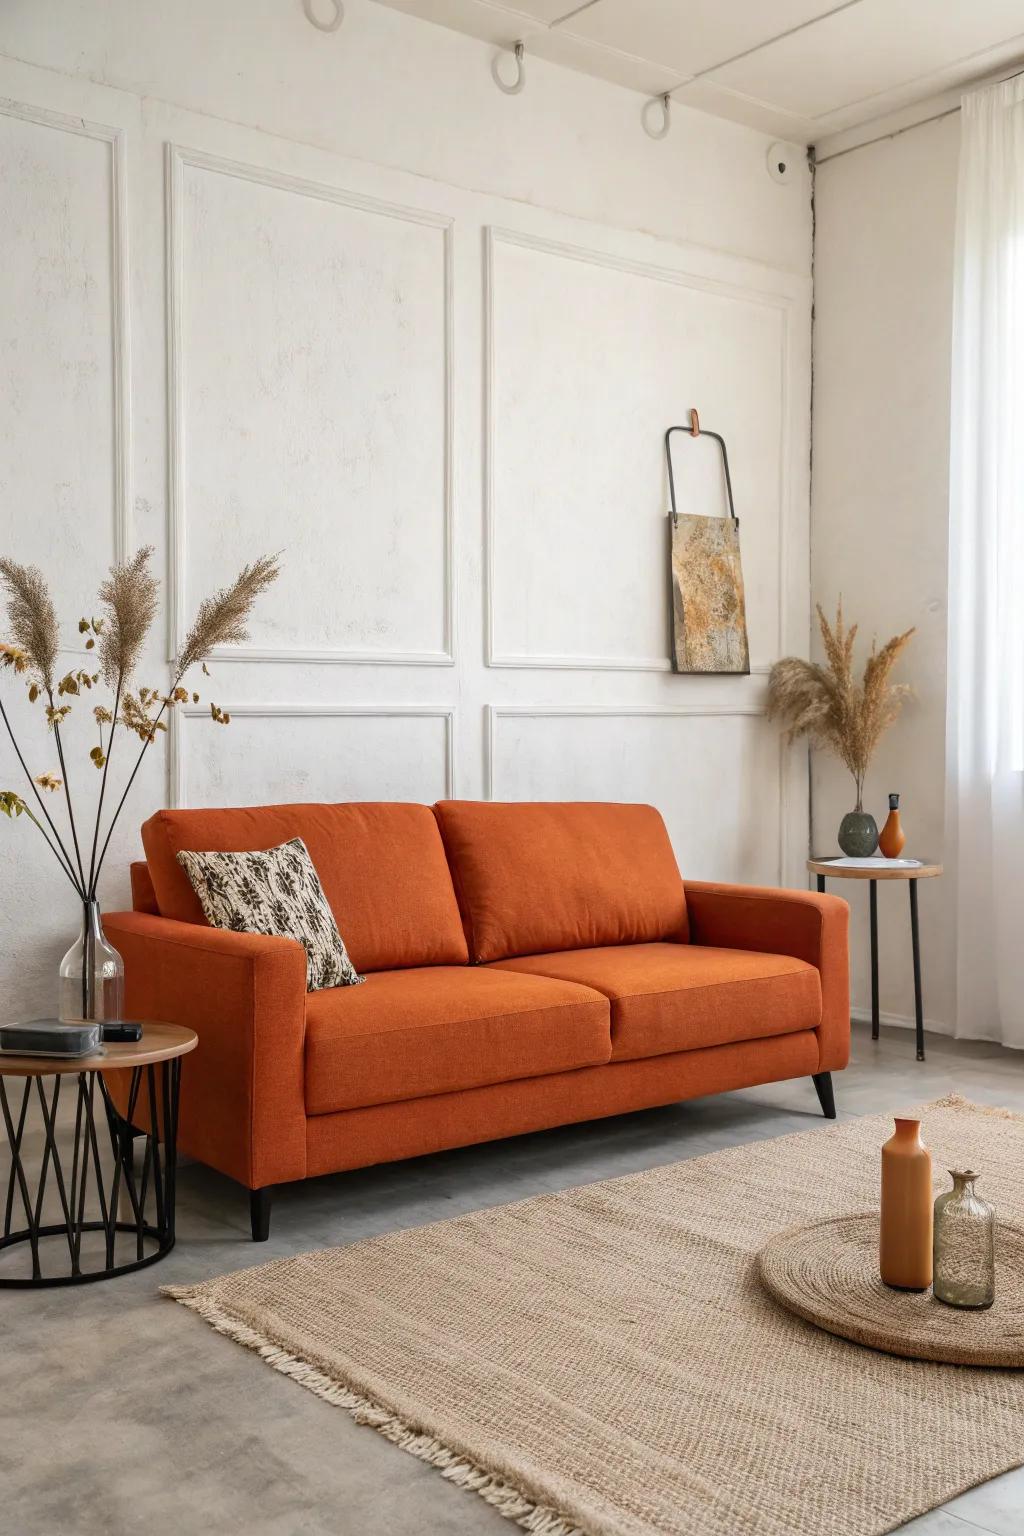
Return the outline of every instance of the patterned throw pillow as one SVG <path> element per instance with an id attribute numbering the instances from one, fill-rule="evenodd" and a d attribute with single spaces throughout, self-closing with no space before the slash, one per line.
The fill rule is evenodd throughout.
<path id="1" fill-rule="evenodd" d="M 298 837 L 268 851 L 212 852 L 180 851 L 176 856 L 193 887 L 211 926 L 236 931 L 292 938 L 303 944 L 307 959 L 307 990 L 314 991 L 364 982 L 352 964 L 304 841 Z"/>

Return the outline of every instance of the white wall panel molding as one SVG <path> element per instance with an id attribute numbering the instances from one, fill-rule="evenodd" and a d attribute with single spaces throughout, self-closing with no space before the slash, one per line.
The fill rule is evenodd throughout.
<path id="1" fill-rule="evenodd" d="M 441 725 L 443 734 L 442 757 L 443 763 L 442 784 L 430 799 L 455 797 L 456 729 L 454 708 L 438 704 L 354 704 L 268 703 L 247 701 L 238 703 L 222 703 L 221 707 L 235 720 L 267 720 L 284 723 L 290 721 L 348 719 L 355 720 L 437 720 Z M 178 707 L 172 714 L 168 737 L 168 762 L 169 804 L 174 807 L 188 806 L 187 759 L 188 720 L 210 720 L 209 705 L 189 705 Z M 233 725 L 217 728 L 230 733 Z"/>
<path id="2" fill-rule="evenodd" d="M 487 717 L 486 734 L 486 799 L 495 799 L 496 738 L 499 723 L 502 718 L 571 719 L 600 718 L 714 718 L 740 716 L 765 717 L 764 703 L 750 702 L 727 705 L 700 705 L 656 706 L 625 704 L 550 705 L 514 704 L 486 706 Z"/>
<path id="3" fill-rule="evenodd" d="M 443 242 L 443 402 L 443 483 L 439 510 L 442 549 L 441 646 L 413 648 L 249 645 L 223 648 L 214 653 L 217 660 L 429 666 L 454 666 L 456 571 L 454 536 L 454 311 L 453 217 L 367 195 L 341 187 L 168 142 L 166 152 L 168 394 L 169 598 L 169 650 L 172 658 L 183 637 L 188 616 L 187 569 L 188 531 L 187 357 L 182 327 L 186 294 L 184 174 L 190 168 L 439 232 Z M 409 519 L 434 516 L 434 509 L 427 502 L 405 509 Z"/>
<path id="4" fill-rule="evenodd" d="M 103 143 L 109 147 L 110 165 L 110 280 L 113 462 L 111 468 L 112 502 L 110 562 L 125 560 L 132 548 L 132 477 L 129 241 L 126 134 L 123 128 L 21 101 L 0 96 L 0 115 Z M 71 654 L 83 654 L 78 646 L 67 647 Z"/>
<path id="5" fill-rule="evenodd" d="M 806 302 L 806 284 L 787 276 L 705 251 L 688 250 L 681 254 L 685 267 L 628 256 L 619 250 L 585 246 L 526 231 L 488 225 L 484 232 L 484 349 L 485 652 L 487 665 L 494 668 L 638 672 L 672 672 L 667 631 L 663 653 L 606 654 L 592 651 L 510 649 L 502 645 L 499 634 L 503 576 L 497 554 L 501 519 L 514 515 L 499 508 L 497 478 L 498 393 L 502 366 L 496 333 L 499 298 L 498 252 L 509 247 L 686 290 L 778 313 L 779 321 L 777 371 L 770 384 L 777 396 L 778 435 L 774 447 L 776 466 L 774 497 L 775 618 L 771 625 L 771 654 L 753 655 L 752 674 L 765 675 L 774 659 L 785 652 L 795 606 L 799 612 L 798 633 L 806 626 L 806 584 L 797 596 L 790 582 L 791 524 L 797 515 L 792 472 L 795 349 L 794 322 Z M 756 507 L 739 506 L 742 527 L 761 514 Z M 666 594 L 669 588 L 667 538 L 661 571 Z M 682 419 L 690 402 L 678 402 L 678 418 Z M 667 422 L 650 423 L 659 438 Z M 734 478 L 737 450 L 742 445 L 732 441 Z M 505 598 L 508 611 L 518 602 L 518 596 Z M 536 532 L 539 560 L 543 531 Z"/>
<path id="6" fill-rule="evenodd" d="M 808 641 L 809 216 L 806 190 L 774 186 L 756 138 L 694 111 L 682 136 L 651 146 L 630 99 L 569 71 L 534 70 L 528 111 L 514 132 L 480 51 L 453 33 L 361 6 L 365 49 L 324 51 L 286 5 L 253 30 L 241 0 L 223 0 L 246 55 L 220 57 L 213 8 L 194 0 L 152 11 L 159 36 L 134 26 L 137 0 L 109 0 L 102 25 L 71 6 L 64 29 L 41 24 L 39 6 L 1 7 L 0 93 L 23 119 L 0 117 L 17 158 L 14 202 L 0 193 L 7 284 L 32 394 L 29 413 L 0 413 L 22 454 L 9 542 L 13 556 L 43 565 L 69 618 L 112 558 L 152 542 L 170 613 L 142 668 L 154 684 L 200 599 L 256 553 L 286 546 L 284 574 L 253 615 L 251 645 L 225 651 L 210 687 L 234 720 L 223 730 L 200 704 L 173 714 L 166 759 L 150 754 L 108 860 L 105 902 L 122 905 L 140 822 L 159 806 L 453 795 L 648 799 L 663 809 L 688 874 L 770 881 L 776 876 L 776 793 L 786 803 L 793 884 L 805 883 L 806 754 L 782 751 L 759 716 L 765 678 L 679 678 L 668 672 L 667 563 L 655 563 L 668 506 L 658 482 L 663 414 L 696 407 L 727 437 L 738 497 L 755 672 Z M 12 965 L 0 969 L 8 1018 L 46 1011 L 47 960 L 68 943 L 54 868 L 32 859 L 11 868 Z M 609 354 L 607 392 L 596 392 L 607 459 L 625 468 L 591 520 L 607 467 L 593 468 L 591 384 Z M 681 468 L 694 511 L 717 508 L 698 464 L 704 440 Z M 568 403 L 581 421 L 578 436 L 534 431 Z M 57 303 L 48 261 L 65 252 Z M 431 110 L 445 131 L 422 134 Z"/>
<path id="7" fill-rule="evenodd" d="M 742 718 L 765 721 L 764 701 L 749 701 L 730 704 L 683 704 L 672 706 L 629 704 L 540 705 L 524 704 L 493 704 L 486 707 L 485 740 L 485 797 L 490 800 L 502 798 L 499 776 L 500 725 L 503 720 L 524 719 L 546 721 L 624 720 L 629 721 L 688 719 L 712 721 Z M 785 748 L 780 740 L 777 752 L 771 751 L 770 756 L 777 761 L 777 788 L 775 796 L 777 831 L 773 844 L 775 863 L 769 878 L 781 885 L 789 880 L 789 823 L 793 813 L 790 797 L 792 785 Z M 679 762 L 680 813 L 689 820 L 693 794 L 686 778 L 686 763 Z M 726 799 L 728 828 L 731 834 L 737 819 L 752 808 L 735 805 Z M 719 807 L 706 805 L 694 807 L 701 821 L 713 824 Z M 763 784 L 758 784 L 756 814 L 760 817 L 771 802 Z M 660 808 L 670 822 L 673 808 L 662 801 Z M 711 750 L 709 739 L 705 749 Z M 619 798 L 610 793 L 608 799 Z"/>

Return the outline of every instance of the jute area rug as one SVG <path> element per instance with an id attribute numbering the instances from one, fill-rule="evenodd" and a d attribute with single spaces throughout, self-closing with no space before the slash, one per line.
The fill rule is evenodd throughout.
<path id="1" fill-rule="evenodd" d="M 478 1494 L 528 1531 L 552 1536 L 876 1536 L 1024 1460 L 1024 1373 L 917 1362 L 881 1354 L 827 1334 L 780 1309 L 759 1289 L 753 1257 L 766 1238 L 787 1226 L 876 1204 L 880 1146 L 892 1129 L 888 1117 L 874 1117 L 715 1153 L 654 1170 L 253 1268 L 170 1294 L 280 1371 Z M 944 1167 L 972 1166 L 983 1173 L 982 1190 L 1006 1219 L 1024 1222 L 1024 1120 L 948 1098 L 919 1111 L 941 1185 Z"/>

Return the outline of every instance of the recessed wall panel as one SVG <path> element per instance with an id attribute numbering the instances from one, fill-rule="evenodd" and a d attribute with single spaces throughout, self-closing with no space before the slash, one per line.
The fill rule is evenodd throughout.
<path id="1" fill-rule="evenodd" d="M 330 709 L 247 706 L 230 707 L 231 725 L 219 727 L 206 713 L 184 714 L 175 721 L 176 801 L 183 806 L 229 806 L 307 801 L 408 800 L 430 803 L 451 793 L 451 719 L 447 711 Z"/>
<path id="2" fill-rule="evenodd" d="M 688 713 L 638 709 L 562 710 L 497 708 L 490 710 L 491 794 L 497 800 L 594 800 L 643 802 L 657 806 L 665 819 L 684 878 L 778 884 L 781 828 L 780 758 L 777 734 L 758 713 Z"/>
<path id="3" fill-rule="evenodd" d="M 689 422 L 690 408 L 726 439 L 741 533 L 752 665 L 762 667 L 776 657 L 779 637 L 787 318 L 785 305 L 716 288 L 674 272 L 491 231 L 490 253 L 489 482 L 491 661 L 497 664 L 662 669 L 669 668 L 668 487 L 663 446 L 666 427 Z M 727 506 L 721 458 L 710 438 L 674 440 L 678 510 L 720 516 Z"/>
<path id="4" fill-rule="evenodd" d="M 250 652 L 373 661 L 446 659 L 450 649 L 448 260 L 445 222 L 347 197 L 337 190 L 172 153 L 171 174 L 174 232 L 172 387 L 174 392 L 176 493 L 182 621 L 199 595 L 246 559 L 265 551 L 282 551 L 282 578 L 253 617 Z"/>
<path id="5" fill-rule="evenodd" d="M 115 191 L 116 134 L 48 114 L 21 114 L 0 110 L 0 222 L 3 252 L 2 300 L 0 304 L 0 488 L 5 552 L 22 563 L 41 566 L 51 587 L 64 633 L 75 643 L 77 619 L 94 605 L 96 588 L 118 551 L 119 524 L 124 512 L 119 463 L 121 393 L 118 283 L 123 232 Z"/>

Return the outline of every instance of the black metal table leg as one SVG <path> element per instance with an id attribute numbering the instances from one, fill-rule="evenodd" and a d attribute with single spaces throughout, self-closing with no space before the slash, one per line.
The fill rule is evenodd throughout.
<path id="1" fill-rule="evenodd" d="M 57 1121 L 61 1076 L 44 1071 L 25 1077 L 23 1094 L 17 1115 L 12 1111 L 0 1062 L 0 1113 L 9 1155 L 0 1250 L 0 1261 L 12 1249 L 28 1250 L 28 1273 L 0 1272 L 0 1288 L 29 1288 L 82 1283 L 128 1273 L 156 1262 L 172 1250 L 175 1238 L 176 1139 L 180 1085 L 180 1058 L 174 1057 L 132 1070 L 126 1120 L 118 1114 L 99 1070 L 82 1070 L 76 1074 L 77 1096 L 74 1119 L 64 1130 L 64 1139 L 71 1141 L 72 1163 L 69 1180 L 62 1164 Z M 43 1130 L 42 1153 L 34 1169 L 26 1155 L 27 1125 L 34 1076 Z M 81 1251 L 85 1233 L 103 1233 L 102 1263 Z M 145 1138 L 141 1179 L 137 1180 L 131 1146 L 133 1134 Z M 59 1205 L 51 1221 L 44 1218 L 44 1201 L 51 1178 Z M 106 1111 L 110 1156 L 101 1150 L 106 1143 L 96 1130 L 100 1103 Z M 130 1220 L 118 1220 L 119 1197 L 124 1193 L 130 1206 Z M 136 1131 L 130 1120 L 148 1110 L 149 1128 Z M 129 1239 L 128 1255 L 118 1253 L 118 1236 Z M 43 1085 L 43 1076 L 52 1076 L 55 1084 L 49 1097 Z M 45 1238 L 64 1240 L 44 1255 Z"/>
<path id="2" fill-rule="evenodd" d="M 919 933 L 917 879 L 910 879 L 909 884 L 912 948 L 915 997 L 916 1043 L 916 1056 L 919 1061 L 925 1061 L 923 1008 Z"/>
<path id="3" fill-rule="evenodd" d="M 879 1040 L 879 979 L 878 956 L 877 907 L 877 881 L 873 879 L 869 881 L 870 948 L 872 1040 Z"/>
<path id="4" fill-rule="evenodd" d="M 880 1035 L 880 1006 L 877 881 L 901 879 L 907 882 L 909 892 L 915 1000 L 916 1054 L 919 1061 L 925 1061 L 924 1018 L 920 945 L 918 888 L 920 880 L 942 876 L 943 865 L 919 859 L 894 861 L 879 860 L 877 870 L 869 860 L 848 862 L 841 859 L 812 859 L 807 859 L 807 870 L 815 874 L 818 892 L 825 892 L 826 877 L 837 879 L 847 878 L 869 883 L 870 967 L 872 1040 L 877 1041 Z"/>
<path id="5" fill-rule="evenodd" d="M 825 893 L 825 876 L 819 873 L 816 878 L 817 882 L 817 889 L 818 893 Z"/>

